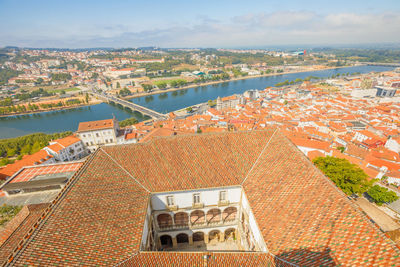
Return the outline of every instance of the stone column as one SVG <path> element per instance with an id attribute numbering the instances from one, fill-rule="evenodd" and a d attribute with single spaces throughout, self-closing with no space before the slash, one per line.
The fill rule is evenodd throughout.
<path id="1" fill-rule="evenodd" d="M 177 241 L 176 237 L 172 237 L 172 240 L 173 248 L 177 248 Z"/>
<path id="2" fill-rule="evenodd" d="M 208 234 L 204 234 L 204 241 L 207 245 L 209 242 L 209 238 Z"/>
<path id="3" fill-rule="evenodd" d="M 189 235 L 189 245 L 193 245 L 193 235 Z"/>
<path id="4" fill-rule="evenodd" d="M 158 236 L 157 241 L 157 246 L 160 250 L 162 247 L 162 246 L 160 238 Z"/>
<path id="5" fill-rule="evenodd" d="M 219 235 L 219 242 L 224 242 L 225 238 L 225 236 L 224 232 L 221 232 Z"/>

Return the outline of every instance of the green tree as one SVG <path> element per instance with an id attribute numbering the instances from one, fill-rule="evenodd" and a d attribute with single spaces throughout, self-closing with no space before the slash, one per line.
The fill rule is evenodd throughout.
<path id="1" fill-rule="evenodd" d="M 399 199 L 399 198 L 396 193 L 384 187 L 382 187 L 378 185 L 373 185 L 367 192 L 367 193 L 373 200 L 379 206 L 385 203 L 390 203 L 395 201 Z"/>
<path id="2" fill-rule="evenodd" d="M 97 79 L 99 75 L 97 72 L 93 72 L 91 78 L 93 79 Z"/>
<path id="3" fill-rule="evenodd" d="M 328 177 L 345 193 L 348 195 L 357 194 L 359 195 L 367 191 L 376 180 L 372 180 L 368 181 L 368 175 L 361 169 L 356 165 L 349 162 L 348 160 L 329 156 L 325 157 L 319 157 L 313 160 L 314 164 Z"/>
<path id="4" fill-rule="evenodd" d="M 119 126 L 122 127 L 123 127 L 131 125 L 138 123 L 138 120 L 135 118 L 129 118 L 124 120 L 120 122 L 119 121 Z"/>
<path id="5" fill-rule="evenodd" d="M 7 152 L 7 156 L 10 157 L 14 156 L 16 153 L 16 149 L 14 148 L 12 149 L 8 149 Z"/>
<path id="6" fill-rule="evenodd" d="M 119 81 L 118 83 L 117 81 L 116 88 L 121 88 Z"/>
<path id="7" fill-rule="evenodd" d="M 160 89 L 165 89 L 167 86 L 167 82 L 161 81 L 163 82 L 159 82 L 157 83 L 157 87 Z"/>
<path id="8" fill-rule="evenodd" d="M 35 153 L 42 149 L 43 146 L 41 145 L 39 141 L 36 141 L 33 145 L 31 149 L 30 154 L 34 154 Z"/>
<path id="9" fill-rule="evenodd" d="M 149 84 L 142 84 L 142 86 L 145 92 L 148 92 L 153 89 L 153 86 Z"/>
<path id="10" fill-rule="evenodd" d="M 27 144 L 21 148 L 20 154 L 22 155 L 29 154 L 32 148 L 33 147 L 29 144 Z"/>
<path id="11" fill-rule="evenodd" d="M 0 166 L 2 166 L 6 165 L 10 163 L 10 160 L 7 158 L 2 158 L 0 161 Z"/>

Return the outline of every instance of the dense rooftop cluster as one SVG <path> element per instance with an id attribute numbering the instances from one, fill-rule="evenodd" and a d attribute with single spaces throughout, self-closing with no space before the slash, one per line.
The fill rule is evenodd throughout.
<path id="1" fill-rule="evenodd" d="M 284 266 L 325 265 L 375 265 L 398 266 L 400 253 L 396 245 L 362 214 L 329 179 L 319 172 L 305 156 L 276 128 L 268 127 L 261 131 L 245 131 L 230 133 L 197 134 L 153 139 L 147 143 L 104 147 L 97 150 L 70 181 L 23 242 L 9 259 L 9 264 L 14 266 L 59 264 L 64 265 L 114 265 L 120 263 L 124 266 L 184 265 L 190 263 L 196 266 L 207 265 L 216 266 L 269 265 Z M 220 252 L 154 252 L 140 251 L 143 226 L 150 194 L 159 192 L 227 186 L 240 185 L 245 192 L 269 252 Z"/>

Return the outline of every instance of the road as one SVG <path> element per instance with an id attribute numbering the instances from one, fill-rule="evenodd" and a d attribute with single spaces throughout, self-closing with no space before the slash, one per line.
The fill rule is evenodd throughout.
<path id="1" fill-rule="evenodd" d="M 371 203 L 366 199 L 363 197 L 359 197 L 356 202 L 366 214 L 380 226 L 382 230 L 386 232 L 388 231 L 392 231 L 397 229 L 400 228 L 400 225 L 396 222 L 389 216 L 378 208 L 372 203 Z"/>

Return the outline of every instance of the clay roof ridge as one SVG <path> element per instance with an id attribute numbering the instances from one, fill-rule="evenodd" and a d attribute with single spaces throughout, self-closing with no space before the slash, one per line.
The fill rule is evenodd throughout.
<path id="1" fill-rule="evenodd" d="M 100 150 L 106 154 L 104 155 L 106 155 L 119 167 L 125 172 L 127 173 L 129 177 L 130 177 L 138 184 L 149 193 L 151 193 L 152 192 L 143 185 L 129 172 L 122 166 L 112 157 L 104 150 L 100 146 Z"/>
<path id="2" fill-rule="evenodd" d="M 267 142 L 262 150 L 258 156 L 256 160 L 248 172 L 244 179 L 240 185 L 243 186 L 243 185 L 247 179 L 249 175 L 257 164 L 260 158 L 268 146 L 270 142 L 274 136 L 278 129 L 279 128 L 275 128 L 274 132 L 273 133 Z"/>
<path id="3" fill-rule="evenodd" d="M 115 265 L 113 266 L 115 267 L 120 266 L 126 263 L 137 255 L 138 255 L 140 251 L 134 251 L 134 253 L 124 260 L 123 260 Z"/>

